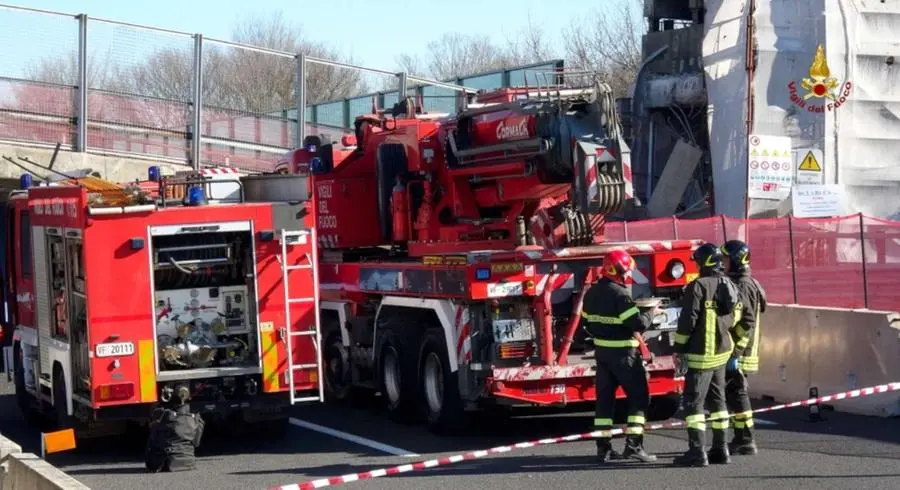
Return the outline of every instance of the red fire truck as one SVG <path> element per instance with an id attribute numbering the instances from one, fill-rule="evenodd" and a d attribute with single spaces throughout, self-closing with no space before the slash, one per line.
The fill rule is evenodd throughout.
<path id="1" fill-rule="evenodd" d="M 697 273 L 689 257 L 699 240 L 614 243 L 603 240 L 603 220 L 620 212 L 632 195 L 628 146 L 623 142 L 609 87 L 597 81 L 586 89 L 505 89 L 481 94 L 456 115 L 424 114 L 410 98 L 390 111 L 356 118 L 354 142 L 345 137 L 344 148 L 314 142 L 290 155 L 293 164 L 310 170 L 319 236 L 321 309 L 326 398 L 341 401 L 365 392 L 381 392 L 388 412 L 398 418 L 425 422 L 433 429 L 455 428 L 473 412 L 489 407 L 502 413 L 515 406 L 556 407 L 595 400 L 593 348 L 579 327 L 582 296 L 606 253 L 621 248 L 634 255 L 638 266 L 632 293 L 644 307 L 661 303 L 663 311 L 643 341 L 656 415 L 666 417 L 676 408 L 683 381 L 675 375 L 672 348 L 683 288 Z"/>
<path id="2" fill-rule="evenodd" d="M 318 345 L 320 341 L 316 233 L 312 226 L 313 210 L 301 185 L 289 201 L 269 202 L 266 177 L 243 177 L 230 183 L 228 195 L 213 196 L 215 186 L 198 174 L 166 179 L 152 166 L 149 174 L 158 187 L 149 193 L 90 178 L 27 187 L 11 194 L 7 209 L 7 296 L 13 299 L 13 372 L 18 405 L 29 420 L 48 414 L 62 427 L 74 427 L 80 438 L 115 433 L 135 422 L 144 422 L 155 404 L 169 400 L 179 385 L 190 387 L 193 409 L 210 416 L 252 423 L 281 423 L 287 420 L 287 408 L 294 402 L 323 400 Z"/>

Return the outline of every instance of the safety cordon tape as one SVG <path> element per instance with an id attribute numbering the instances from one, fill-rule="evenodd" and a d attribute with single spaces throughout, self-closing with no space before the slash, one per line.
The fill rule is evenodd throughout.
<path id="1" fill-rule="evenodd" d="M 363 480 L 428 469 L 486 457 L 490 455 L 506 453 L 514 450 L 596 438 L 605 436 L 609 437 L 623 435 L 625 430 L 616 428 L 610 431 L 596 431 L 553 438 L 549 438 L 480 450 L 413 463 L 352 474 L 275 487 L 270 490 L 306 490 L 338 485 Z M 856 398 L 896 391 L 900 391 L 900 381 L 891 383 L 858 389 L 752 410 L 755 414 Z M 655 430 L 682 427 L 685 421 L 673 421 L 664 423 L 646 424 L 645 430 Z M 706 419 L 708 421 L 726 419 L 722 417 L 717 419 Z M 729 419 L 734 415 L 729 414 Z"/>

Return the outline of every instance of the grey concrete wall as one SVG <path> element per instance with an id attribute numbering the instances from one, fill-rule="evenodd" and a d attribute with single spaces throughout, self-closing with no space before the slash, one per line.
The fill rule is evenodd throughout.
<path id="1" fill-rule="evenodd" d="M 188 166 L 169 163 L 162 163 L 157 160 L 146 158 L 114 156 L 66 151 L 61 149 L 54 164 L 53 169 L 64 173 L 89 168 L 100 173 L 101 177 L 110 181 L 119 182 L 131 181 L 137 179 L 146 180 L 148 167 L 154 165 L 159 166 L 163 169 L 171 171 L 188 169 Z M 49 165 L 54 149 L 7 144 L 0 144 L 0 156 L 7 156 L 33 170 L 35 174 L 43 176 L 51 172 L 21 162 L 17 157 L 23 157 L 44 166 Z M 0 162 L 0 178 L 11 178 L 18 179 L 25 171 L 3 159 Z"/>

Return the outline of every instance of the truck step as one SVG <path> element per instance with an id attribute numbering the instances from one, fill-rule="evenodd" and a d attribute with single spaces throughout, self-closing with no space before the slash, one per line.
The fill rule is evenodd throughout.
<path id="1" fill-rule="evenodd" d="M 315 364 L 297 364 L 299 365 L 295 365 L 291 366 L 291 369 L 295 370 L 304 369 L 317 369 L 319 365 Z"/>
<path id="2" fill-rule="evenodd" d="M 292 399 L 292 403 L 302 402 L 315 401 L 320 401 L 320 397 L 316 396 L 312 396 L 314 397 L 306 397 L 294 398 Z"/>
<path id="3" fill-rule="evenodd" d="M 285 267 L 285 270 L 290 271 L 295 270 L 308 269 L 312 269 L 312 266 L 308 264 L 303 264 L 305 265 L 290 265 Z"/>

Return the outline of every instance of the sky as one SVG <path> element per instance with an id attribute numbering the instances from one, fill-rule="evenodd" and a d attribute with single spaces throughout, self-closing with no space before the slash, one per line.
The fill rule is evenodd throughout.
<path id="1" fill-rule="evenodd" d="M 228 40 L 233 25 L 243 17 L 281 10 L 288 22 L 300 25 L 309 38 L 332 44 L 365 66 L 394 70 L 396 56 L 404 52 L 423 53 L 428 42 L 449 31 L 471 34 L 489 33 L 500 44 L 528 23 L 530 18 L 543 27 L 550 41 L 561 48 L 561 33 L 569 22 L 602 3 L 621 0 L 562 0 L 458 0 L 432 3 L 420 0 L 389 0 L 380 2 L 365 0 L 304 1 L 300 0 L 211 0 L 205 1 L 176 0 L 126 1 L 98 0 L 28 0 L 17 5 L 74 14 L 84 13 L 91 17 L 159 27 Z M 70 18 L 23 13 L 0 9 L 0 53 L 4 61 L 0 69 L 0 77 L 18 77 L 35 58 L 73 52 L 77 47 L 76 22 Z M 119 61 L 137 60 L 143 50 L 172 46 L 190 46 L 190 38 L 161 35 L 97 24 L 89 33 L 89 45 L 94 41 L 91 51 L 103 50 Z"/>

